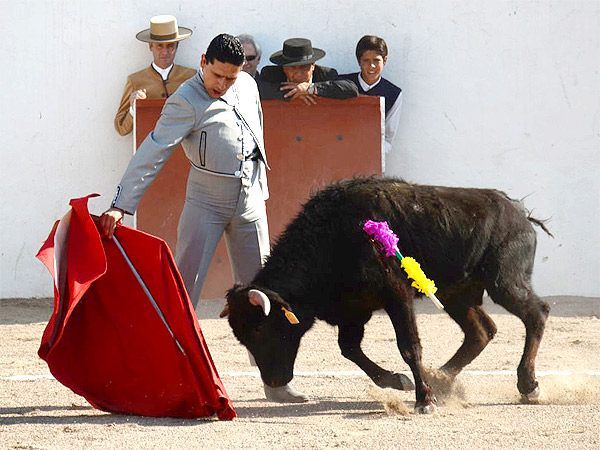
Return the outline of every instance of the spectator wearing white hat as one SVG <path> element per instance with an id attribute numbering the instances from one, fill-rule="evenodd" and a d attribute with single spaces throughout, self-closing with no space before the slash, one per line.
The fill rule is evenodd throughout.
<path id="1" fill-rule="evenodd" d="M 171 15 L 161 15 L 150 18 L 150 28 L 143 30 L 136 35 L 137 39 L 148 44 L 154 60 L 149 67 L 128 76 L 119 108 L 114 120 L 114 127 L 120 135 L 125 136 L 133 130 L 133 104 L 135 100 L 149 98 L 168 98 L 182 83 L 196 74 L 197 70 L 174 64 L 175 57 L 179 42 L 191 36 L 193 30 L 178 26 L 176 18 Z"/>

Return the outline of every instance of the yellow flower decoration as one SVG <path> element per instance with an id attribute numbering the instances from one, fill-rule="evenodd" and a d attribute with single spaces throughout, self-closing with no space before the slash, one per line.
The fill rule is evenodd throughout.
<path id="1" fill-rule="evenodd" d="M 419 263 L 413 257 L 404 257 L 401 261 L 401 266 L 406 272 L 409 278 L 413 279 L 412 286 L 419 290 L 422 293 L 426 295 L 434 294 L 437 290 L 437 289 L 433 280 L 428 279 L 422 270 Z"/>

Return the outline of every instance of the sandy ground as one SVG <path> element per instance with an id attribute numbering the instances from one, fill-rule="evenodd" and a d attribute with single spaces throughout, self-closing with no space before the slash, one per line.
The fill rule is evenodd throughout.
<path id="1" fill-rule="evenodd" d="M 311 396 L 311 402 L 299 405 L 283 405 L 266 402 L 256 370 L 250 367 L 246 351 L 234 338 L 225 319 L 217 319 L 224 300 L 206 301 L 200 305 L 198 313 L 204 336 L 239 417 L 233 421 L 162 419 L 110 414 L 95 410 L 85 400 L 49 377 L 22 381 L 11 378 L 17 375 L 49 375 L 47 365 L 36 356 L 43 329 L 52 311 L 51 299 L 0 299 L 0 449 L 265 449 L 342 448 L 346 449 L 403 448 L 587 449 L 600 447 L 600 298 L 546 297 L 552 308 L 537 362 L 537 369 L 542 393 L 539 405 L 523 405 L 519 403 L 515 371 L 523 349 L 524 329 L 519 320 L 487 301 L 486 308 L 498 326 L 498 335 L 459 378 L 452 394 L 439 402 L 437 414 L 427 416 L 413 415 L 414 393 L 377 389 L 352 363 L 341 357 L 337 344 L 335 328 L 319 322 L 303 339 L 295 369 L 294 385 Z M 461 332 L 446 314 L 437 312 L 427 299 L 416 301 L 425 364 L 437 368 L 446 361 L 461 343 Z M 396 347 L 391 325 L 386 315 L 377 313 L 368 325 L 364 343 L 365 352 L 385 367 L 399 371 L 407 371 Z"/>

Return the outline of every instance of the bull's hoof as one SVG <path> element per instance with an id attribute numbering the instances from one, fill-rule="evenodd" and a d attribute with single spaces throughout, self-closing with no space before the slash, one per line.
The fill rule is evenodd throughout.
<path id="1" fill-rule="evenodd" d="M 521 394 L 521 403 L 528 404 L 537 404 L 539 401 L 540 391 L 539 384 L 533 391 L 527 394 Z"/>
<path id="2" fill-rule="evenodd" d="M 427 403 L 429 404 L 421 405 L 416 405 L 414 410 L 416 414 L 423 414 L 430 415 L 435 413 L 437 409 L 436 405 L 432 403 Z"/>
<path id="3" fill-rule="evenodd" d="M 409 377 L 403 374 L 394 372 L 390 372 L 386 374 L 375 380 L 376 385 L 382 388 L 390 388 L 407 391 L 416 389 L 412 381 Z"/>
<path id="4" fill-rule="evenodd" d="M 401 387 L 398 389 L 403 390 L 414 390 L 415 386 L 411 379 L 407 376 L 403 374 L 394 374 L 398 376 L 400 385 Z"/>
<path id="5" fill-rule="evenodd" d="M 305 394 L 295 389 L 291 386 L 289 384 L 281 387 L 274 388 L 270 387 L 265 384 L 264 389 L 265 395 L 268 400 L 279 403 L 303 403 L 309 401 L 309 397 Z"/>

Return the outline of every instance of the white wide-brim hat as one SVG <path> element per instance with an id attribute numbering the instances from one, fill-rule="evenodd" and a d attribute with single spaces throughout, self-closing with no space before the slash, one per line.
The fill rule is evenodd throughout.
<path id="1" fill-rule="evenodd" d="M 160 16 L 155 16 L 150 19 L 150 28 L 139 32 L 136 36 L 137 39 L 144 42 L 163 43 L 177 42 L 185 39 L 192 35 L 192 30 L 188 28 L 178 26 L 176 18 L 171 15 L 158 15 Z"/>

